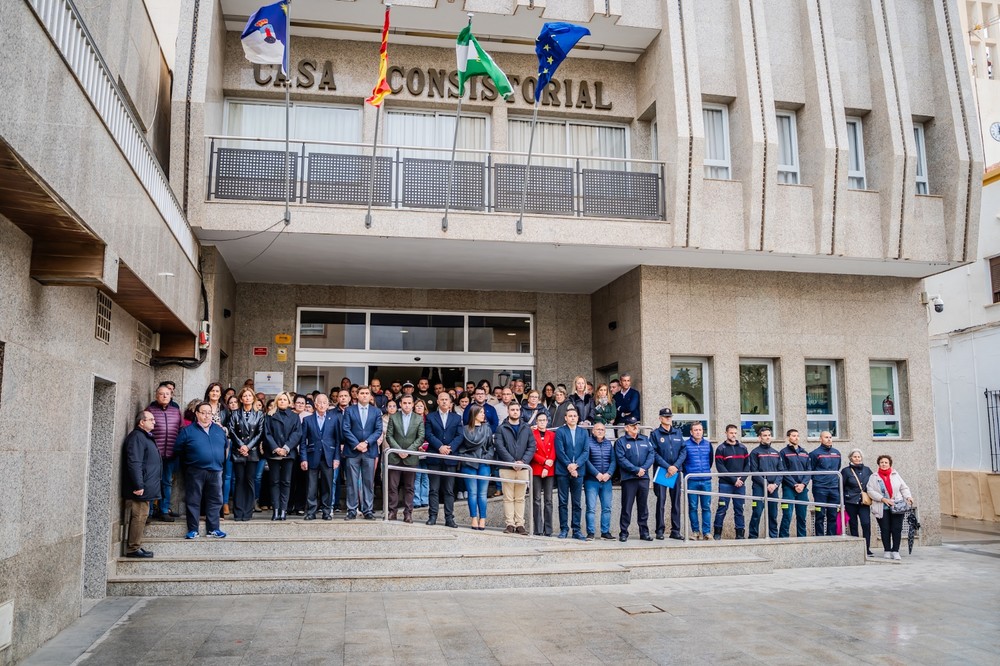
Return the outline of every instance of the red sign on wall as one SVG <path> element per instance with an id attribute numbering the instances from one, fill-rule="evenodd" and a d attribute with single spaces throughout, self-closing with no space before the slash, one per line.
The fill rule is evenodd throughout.
<path id="1" fill-rule="evenodd" d="M 253 347 L 253 356 L 259 356 L 261 357 L 268 356 L 268 347 Z"/>

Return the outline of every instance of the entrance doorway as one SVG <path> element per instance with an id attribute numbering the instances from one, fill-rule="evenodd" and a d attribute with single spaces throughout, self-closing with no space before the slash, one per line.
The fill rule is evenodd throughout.
<path id="1" fill-rule="evenodd" d="M 116 504 L 112 490 L 114 451 L 114 435 L 116 383 L 95 377 L 93 386 L 92 409 L 87 465 L 86 508 L 85 512 L 83 574 L 83 599 L 97 600 L 106 597 L 108 565 L 111 542 L 112 511 Z"/>

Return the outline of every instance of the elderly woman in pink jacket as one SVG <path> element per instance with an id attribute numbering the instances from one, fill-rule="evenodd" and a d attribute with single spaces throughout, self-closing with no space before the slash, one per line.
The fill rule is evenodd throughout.
<path id="1" fill-rule="evenodd" d="M 868 480 L 867 491 L 872 500 L 872 512 L 879 524 L 885 559 L 901 560 L 899 552 L 904 515 L 914 502 L 910 489 L 900 476 L 892 467 L 892 458 L 884 454 L 877 458 L 878 469 Z"/>

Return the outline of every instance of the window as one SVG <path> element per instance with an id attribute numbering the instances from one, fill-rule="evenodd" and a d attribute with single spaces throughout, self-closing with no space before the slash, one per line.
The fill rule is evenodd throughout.
<path id="1" fill-rule="evenodd" d="M 289 117 L 289 130 L 291 140 L 304 140 L 333 141 L 355 143 L 360 142 L 362 137 L 361 128 L 362 117 L 360 108 L 315 104 L 291 103 Z M 226 128 L 229 135 L 275 139 L 275 143 L 241 142 L 229 142 L 230 147 L 270 150 L 278 149 L 278 142 L 285 139 L 285 108 L 283 104 L 254 101 L 244 101 L 230 100 L 227 104 Z M 314 145 L 307 145 L 306 151 L 355 152 L 359 149 Z"/>
<path id="2" fill-rule="evenodd" d="M 555 155 L 566 155 L 583 158 L 626 158 L 628 152 L 626 127 L 619 125 L 587 124 L 576 122 L 547 120 L 537 122 L 532 150 L 533 154 L 545 153 Z M 527 153 L 530 139 L 531 123 L 530 119 L 512 118 L 508 122 L 508 145 L 512 152 Z M 610 170 L 623 169 L 626 163 L 588 159 L 582 164 L 583 168 Z M 573 166 L 572 161 L 561 158 L 533 158 L 531 163 L 549 166 Z"/>
<path id="3" fill-rule="evenodd" d="M 730 179 L 730 172 L 731 164 L 728 119 L 728 109 L 725 105 L 705 104 L 703 108 L 703 113 L 705 140 L 704 174 L 706 178 L 721 179 Z"/>
<path id="4" fill-rule="evenodd" d="M 917 159 L 916 180 L 916 194 L 925 195 L 929 194 L 929 185 L 927 173 L 926 145 L 924 123 L 914 123 L 913 127 Z"/>
<path id="5" fill-rule="evenodd" d="M 870 362 L 871 403 L 872 413 L 872 435 L 876 438 L 899 438 L 901 433 L 898 367 L 897 362 Z"/>
<path id="6" fill-rule="evenodd" d="M 304 310 L 300 312 L 299 337 L 299 348 L 338 349 L 365 349 L 366 317 L 365 312 L 324 311 Z"/>
<path id="7" fill-rule="evenodd" d="M 370 336 L 370 350 L 439 351 L 463 351 L 464 343 L 464 318 L 460 315 L 448 315 L 405 313 L 371 313 Z"/>
<path id="8" fill-rule="evenodd" d="M 389 146 L 408 146 L 424 148 L 437 148 L 441 151 L 416 150 L 400 152 L 402 158 L 437 159 L 450 160 L 452 147 L 455 140 L 455 129 L 456 117 L 455 113 L 441 113 L 417 111 L 387 111 L 385 115 L 385 129 L 379 140 L 381 144 Z M 489 150 L 488 125 L 486 116 L 467 114 L 460 116 L 457 141 L 457 150 Z M 485 154 L 458 152 L 455 160 L 470 161 L 485 161 Z"/>
<path id="9" fill-rule="evenodd" d="M 97 291 L 96 323 L 95 324 L 95 337 L 105 343 L 110 345 L 111 332 L 112 300 L 108 295 L 101 291 Z"/>
<path id="10" fill-rule="evenodd" d="M 708 401 L 710 393 L 708 366 L 708 358 L 679 358 L 671 360 L 671 408 L 674 413 L 674 424 L 681 429 L 685 437 L 690 436 L 690 427 L 692 423 L 701 422 L 705 429 L 705 437 L 709 437 L 709 406 Z"/>
<path id="11" fill-rule="evenodd" d="M 989 269 L 991 279 L 992 303 L 1000 303 L 1000 256 L 989 259 Z"/>
<path id="12" fill-rule="evenodd" d="M 855 117 L 847 117 L 847 125 L 848 147 L 849 152 L 848 175 L 848 185 L 849 189 L 863 190 L 867 187 L 866 183 L 863 140 L 862 119 Z"/>
<path id="13" fill-rule="evenodd" d="M 144 365 L 149 366 L 151 361 L 153 341 L 153 332 L 147 327 L 140 322 L 137 322 L 137 330 L 134 360 L 139 363 Z"/>
<path id="14" fill-rule="evenodd" d="M 743 437 L 755 438 L 760 427 L 775 428 L 774 369 L 773 361 L 769 359 L 742 359 L 740 363 L 740 393 L 741 429 Z"/>
<path id="15" fill-rule="evenodd" d="M 805 367 L 805 374 L 807 438 L 818 438 L 821 432 L 828 431 L 835 437 L 840 436 L 839 423 L 837 368 L 836 363 L 832 361 L 807 361 Z"/>
<path id="16" fill-rule="evenodd" d="M 531 329 L 531 319 L 521 316 L 476 316 L 470 315 L 468 319 L 469 330 L 468 337 L 468 352 L 505 353 L 530 353 Z"/>
<path id="17" fill-rule="evenodd" d="M 776 115 L 778 134 L 778 182 L 784 184 L 799 184 L 799 169 L 796 113 L 787 111 L 780 111 Z"/>

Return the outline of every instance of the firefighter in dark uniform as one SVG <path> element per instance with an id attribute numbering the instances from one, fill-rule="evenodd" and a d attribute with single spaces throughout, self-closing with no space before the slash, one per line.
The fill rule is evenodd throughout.
<path id="1" fill-rule="evenodd" d="M 753 502 L 749 530 L 749 539 L 758 539 L 760 518 L 765 504 L 767 505 L 768 527 L 769 538 L 778 538 L 778 524 L 777 515 L 783 477 L 781 473 L 784 467 L 780 453 L 771 446 L 772 430 L 765 426 L 758 430 L 759 445 L 750 452 L 750 472 L 775 472 L 766 476 L 752 476 L 752 486 Z M 764 500 L 765 495 L 768 499 Z"/>
<path id="2" fill-rule="evenodd" d="M 615 454 L 621 476 L 622 500 L 619 541 L 624 542 L 628 540 L 628 530 L 631 523 L 633 502 L 638 506 L 637 520 L 640 538 L 645 541 L 653 541 L 648 529 L 648 498 L 650 478 L 650 470 L 654 461 L 654 448 L 648 439 L 639 433 L 638 419 L 634 416 L 628 416 L 624 418 L 625 434 L 615 442 Z"/>
<path id="3" fill-rule="evenodd" d="M 654 459 L 658 468 L 663 468 L 670 477 L 679 474 L 686 460 L 686 443 L 680 429 L 672 426 L 672 410 L 665 407 L 659 411 L 660 426 L 651 432 L 650 439 L 654 447 Z M 656 497 L 655 515 L 656 521 L 655 539 L 663 540 L 665 531 L 665 512 L 666 498 L 669 491 L 671 508 L 670 519 L 670 538 L 679 540 L 683 539 L 680 533 L 680 496 L 681 484 L 677 482 L 671 488 L 657 484 L 653 486 Z"/>

